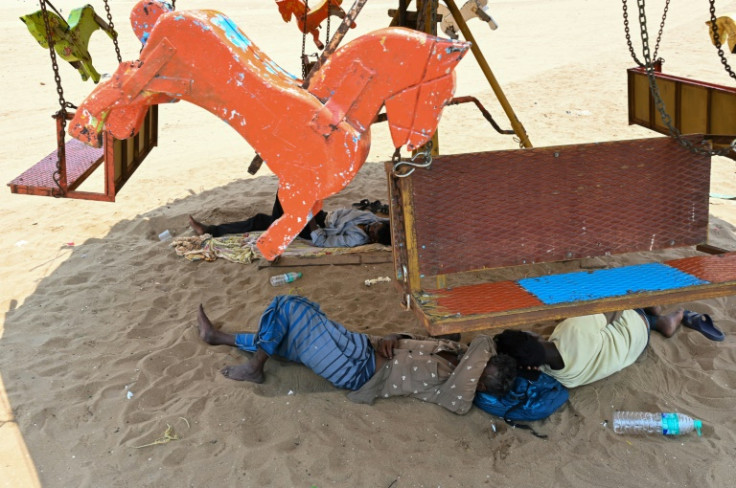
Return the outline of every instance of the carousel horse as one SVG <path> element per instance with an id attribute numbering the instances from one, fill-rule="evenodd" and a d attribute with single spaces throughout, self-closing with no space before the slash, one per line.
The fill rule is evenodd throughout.
<path id="1" fill-rule="evenodd" d="M 309 33 L 313 36 L 313 40 L 318 49 L 323 49 L 324 45 L 320 40 L 318 31 L 322 22 L 330 15 L 336 16 L 341 19 L 345 18 L 346 14 L 341 7 L 342 0 L 321 0 L 314 8 L 310 8 L 307 12 L 307 6 L 303 0 L 275 0 L 284 21 L 289 22 L 293 15 L 297 22 L 300 31 L 304 33 Z M 353 22 L 350 27 L 354 29 L 357 25 Z"/>
<path id="2" fill-rule="evenodd" d="M 720 47 L 722 43 L 727 43 L 730 52 L 736 54 L 736 21 L 730 16 L 725 15 L 716 18 L 716 25 L 720 42 L 717 45 L 713 34 L 712 21 L 705 21 L 706 25 L 708 25 L 712 43 L 718 47 Z"/>
<path id="3" fill-rule="evenodd" d="M 496 30 L 498 25 L 488 12 L 487 0 L 468 0 L 459 11 L 466 22 L 470 19 L 476 17 L 488 24 L 491 30 Z M 440 25 L 443 32 L 452 39 L 457 39 L 460 31 L 459 27 L 448 8 L 444 5 L 438 4 L 437 9 L 437 13 L 443 16 Z"/>
<path id="4" fill-rule="evenodd" d="M 94 11 L 91 4 L 71 11 L 68 22 L 63 19 L 53 12 L 48 12 L 48 18 L 51 35 L 57 54 L 63 59 L 71 64 L 80 74 L 84 82 L 91 77 L 95 84 L 99 82 L 100 75 L 94 67 L 88 49 L 90 37 L 96 30 L 101 29 L 112 39 L 116 36 L 115 31 L 101 18 Z M 40 10 L 31 14 L 20 17 L 32 35 L 42 47 L 49 48 L 43 16 L 43 12 Z"/>
<path id="5" fill-rule="evenodd" d="M 439 38 L 405 28 L 385 28 L 360 37 L 335 51 L 313 76 L 308 90 L 301 86 L 301 81 L 285 72 L 249 40 L 228 17 L 210 10 L 168 12 L 162 1 L 146 0 L 135 5 L 131 18 L 136 34 L 146 42 L 138 61 L 122 63 L 110 80 L 101 83 L 82 103 L 70 125 L 70 135 L 95 147 L 101 144 L 103 129 L 119 139 L 128 138 L 137 132 L 150 105 L 180 99 L 196 104 L 221 118 L 242 136 L 279 178 L 278 196 L 285 213 L 256 242 L 266 260 L 276 259 L 322 206 L 322 200 L 346 188 L 366 160 L 370 146 L 370 126 L 384 104 L 394 147 L 414 150 L 429 141 L 436 130 L 443 107 L 452 98 L 455 85 L 454 68 L 470 47 L 468 43 Z M 164 5 L 159 10 L 144 7 L 153 3 Z M 147 16 L 148 23 L 139 19 Z"/>

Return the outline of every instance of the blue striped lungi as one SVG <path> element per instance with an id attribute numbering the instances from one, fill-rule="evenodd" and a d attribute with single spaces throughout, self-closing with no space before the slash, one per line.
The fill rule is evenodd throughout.
<path id="1" fill-rule="evenodd" d="M 329 320 L 316 304 L 300 296 L 288 295 L 275 297 L 262 315 L 257 333 L 236 334 L 236 346 L 245 351 L 254 352 L 258 347 L 271 356 L 275 354 L 291 361 L 303 364 L 338 388 L 357 390 L 371 378 L 375 372 L 375 359 L 374 350 L 367 337 L 363 334 L 349 331 L 340 324 Z"/>

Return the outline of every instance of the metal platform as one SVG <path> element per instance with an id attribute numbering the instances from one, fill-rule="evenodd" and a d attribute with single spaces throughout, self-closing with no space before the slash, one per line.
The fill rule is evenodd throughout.
<path id="1" fill-rule="evenodd" d="M 412 305 L 423 324 L 432 335 L 519 325 L 607 311 L 668 304 L 736 294 L 736 252 L 710 256 L 699 256 L 657 263 L 650 263 L 591 271 L 582 271 L 491 283 L 483 283 L 415 293 L 412 297 Z"/>
<path id="2" fill-rule="evenodd" d="M 540 148 L 469 153 L 436 157 L 428 169 L 418 169 L 405 178 L 393 175 L 393 163 L 386 163 L 389 183 L 395 274 L 404 302 L 410 306 L 431 335 L 531 324 L 552 319 L 736 294 L 736 255 L 707 245 L 710 156 L 690 152 L 672 138 L 655 138 Z M 606 268 L 606 256 L 636 252 L 636 266 L 573 272 L 584 267 L 579 260 L 594 257 Z M 662 251 L 679 247 L 711 254 L 663 263 Z M 699 144 L 703 136 L 686 136 L 691 143 Z"/>
<path id="3" fill-rule="evenodd" d="M 51 196 L 60 190 L 53 177 L 57 169 L 56 165 L 58 160 L 58 150 L 54 151 L 7 184 L 13 193 L 28 194 Z M 104 150 L 100 148 L 93 148 L 75 139 L 70 139 L 65 143 L 67 180 L 69 190 L 73 190 L 80 184 L 104 161 Z"/>
<path id="4" fill-rule="evenodd" d="M 103 133 L 103 148 L 95 148 L 87 145 L 76 139 L 68 138 L 65 142 L 65 159 L 57 169 L 58 155 L 58 148 L 13 180 L 7 184 L 13 193 L 43 196 L 52 196 L 79 199 L 114 202 L 117 193 L 129 179 L 158 141 L 158 107 L 155 105 L 149 108 L 139 132 L 135 136 L 122 140 L 116 139 L 107 131 Z M 76 189 L 102 164 L 104 171 L 104 192 L 80 191 Z M 57 116 L 57 131 L 62 132 L 59 120 Z M 54 179 L 58 169 L 58 184 Z M 74 114 L 68 113 L 66 118 L 71 118 Z"/>

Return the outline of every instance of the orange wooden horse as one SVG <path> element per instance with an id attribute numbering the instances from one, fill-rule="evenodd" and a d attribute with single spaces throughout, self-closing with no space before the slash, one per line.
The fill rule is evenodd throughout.
<path id="1" fill-rule="evenodd" d="M 336 16 L 341 19 L 345 18 L 346 14 L 341 7 L 342 0 L 323 0 L 316 2 L 316 6 L 307 10 L 307 6 L 303 0 L 275 0 L 284 21 L 288 23 L 293 15 L 297 22 L 300 31 L 304 33 L 309 33 L 313 36 L 313 40 L 318 49 L 323 49 L 324 45 L 319 38 L 319 32 L 320 24 L 330 15 Z M 353 22 L 350 27 L 354 29 L 357 25 Z"/>
<path id="2" fill-rule="evenodd" d="M 149 105 L 180 99 L 199 105 L 221 118 L 245 138 L 279 179 L 278 195 L 285 212 L 258 240 L 257 245 L 265 258 L 271 260 L 281 254 L 314 214 L 322 208 L 322 201 L 346 187 L 364 163 L 370 149 L 370 127 L 384 103 L 394 146 L 414 150 L 429 141 L 436 129 L 443 107 L 452 97 L 455 84 L 454 68 L 469 48 L 469 43 L 439 38 L 405 28 L 385 28 L 363 36 L 338 49 L 315 74 L 308 89 L 302 88 L 299 80 L 285 72 L 253 44 L 230 19 L 218 12 L 209 10 L 169 12 L 164 8 L 148 9 L 156 0 L 145 0 L 136 5 L 131 17 L 137 34 L 146 42 L 139 61 L 122 63 L 110 80 L 100 84 L 82 103 L 70 125 L 70 135 L 92 145 L 99 145 L 102 129 L 109 130 L 116 138 L 123 139 L 137 133 Z"/>

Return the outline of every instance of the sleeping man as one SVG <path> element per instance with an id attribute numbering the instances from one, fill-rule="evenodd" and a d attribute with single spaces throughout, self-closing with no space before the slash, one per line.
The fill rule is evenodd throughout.
<path id="1" fill-rule="evenodd" d="M 349 331 L 342 325 L 328 319 L 316 304 L 300 296 L 276 296 L 263 313 L 256 333 L 225 333 L 215 328 L 200 305 L 198 313 L 198 325 L 200 338 L 209 345 L 229 345 L 254 354 L 251 359 L 239 365 L 226 367 L 220 372 L 229 379 L 259 383 L 265 381 L 264 366 L 272 354 L 303 364 L 338 388 L 352 390 L 347 397 L 354 402 L 372 404 L 375 399 L 396 396 L 409 396 L 439 405 L 457 414 L 466 414 L 470 409 L 477 391 L 502 396 L 510 389 L 516 376 L 516 362 L 507 355 L 496 355 L 493 341 L 489 336 L 479 335 L 467 346 L 454 341 L 414 336 L 409 334 L 394 334 L 381 338 Z"/>

